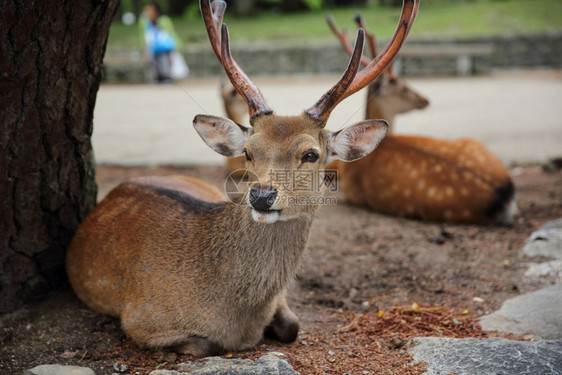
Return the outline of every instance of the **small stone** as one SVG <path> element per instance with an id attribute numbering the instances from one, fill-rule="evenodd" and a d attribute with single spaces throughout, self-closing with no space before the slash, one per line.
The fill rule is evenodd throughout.
<path id="1" fill-rule="evenodd" d="M 119 373 L 123 373 L 127 371 L 128 367 L 126 364 L 118 362 L 114 362 L 112 366 L 114 370 L 118 372 Z"/>
<path id="2" fill-rule="evenodd" d="M 361 308 L 363 309 L 367 309 L 370 305 L 369 301 L 363 301 L 361 304 Z"/>
<path id="3" fill-rule="evenodd" d="M 404 342 L 400 336 L 393 336 L 390 342 L 391 344 L 391 348 L 396 349 L 402 347 L 404 344 Z"/>
<path id="4" fill-rule="evenodd" d="M 287 356 L 285 354 L 280 352 L 273 351 L 268 353 L 268 354 L 274 355 L 278 357 L 283 357 Z"/>
<path id="5" fill-rule="evenodd" d="M 351 288 L 348 293 L 349 298 L 353 298 L 358 294 L 358 290 L 355 288 Z"/>
<path id="6" fill-rule="evenodd" d="M 485 301 L 483 298 L 479 297 L 473 297 L 473 302 L 482 303 Z"/>
<path id="7" fill-rule="evenodd" d="M 531 257 L 543 256 L 558 259 L 562 259 L 562 218 L 545 223 L 539 230 L 532 233 L 521 251 L 521 254 Z"/>
<path id="8" fill-rule="evenodd" d="M 95 375 L 95 373 L 92 369 L 85 367 L 72 366 L 50 365 L 41 365 L 25 371 L 22 375 Z"/>
<path id="9" fill-rule="evenodd" d="M 335 352 L 331 350 L 329 350 L 328 353 L 328 355 L 332 356 L 335 355 Z"/>

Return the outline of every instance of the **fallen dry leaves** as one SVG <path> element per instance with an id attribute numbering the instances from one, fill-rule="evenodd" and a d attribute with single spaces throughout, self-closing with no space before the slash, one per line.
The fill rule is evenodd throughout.
<path id="1" fill-rule="evenodd" d="M 455 311 L 442 306 L 421 306 L 415 303 L 407 307 L 397 307 L 387 311 L 380 310 L 358 314 L 350 311 L 334 310 L 327 318 L 327 325 L 334 329 L 311 330 L 300 335 L 298 342 L 287 345 L 268 340 L 254 350 L 228 355 L 234 357 L 255 359 L 270 352 L 282 352 L 281 357 L 289 361 L 297 371 L 307 375 L 340 374 L 394 374 L 415 375 L 422 374 L 426 368 L 425 364 L 412 365 L 406 346 L 409 339 L 420 336 L 465 337 L 486 337 L 479 325 L 466 311 Z M 104 354 L 105 359 L 111 359 L 127 365 L 130 373 L 146 374 L 157 368 L 173 369 L 177 363 L 195 359 L 189 356 L 179 356 L 176 361 L 165 361 L 166 355 L 139 349 L 128 340 L 116 345 L 112 352 Z"/>

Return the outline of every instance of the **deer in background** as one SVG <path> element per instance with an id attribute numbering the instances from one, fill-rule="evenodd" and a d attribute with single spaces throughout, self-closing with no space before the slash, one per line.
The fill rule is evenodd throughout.
<path id="1" fill-rule="evenodd" d="M 248 109 L 246 103 L 233 86 L 225 84 L 221 84 L 220 93 L 227 118 L 238 124 L 245 124 L 248 113 Z M 226 160 L 226 169 L 228 174 L 232 174 L 241 178 L 244 174 L 245 166 L 245 156 L 240 156 L 238 157 L 228 157 Z"/>
<path id="2" fill-rule="evenodd" d="M 420 0 L 405 0 L 396 32 L 384 51 L 358 74 L 365 32 L 359 30 L 350 62 L 341 79 L 312 106 L 298 116 L 277 116 L 268 105 L 259 91 L 231 57 L 228 28 L 222 22 L 226 3 L 201 0 L 200 7 L 212 48 L 234 86 L 249 108 L 250 128 L 240 126 L 231 120 L 207 115 L 195 115 L 193 125 L 206 144 L 226 157 L 245 155 L 247 169 L 259 178 L 248 185 L 247 205 L 223 202 L 219 193 L 203 196 L 205 183 L 197 180 L 175 177 L 140 178 L 119 185 L 91 212 L 79 227 L 68 249 L 66 263 L 70 283 L 78 296 L 91 308 L 121 318 L 122 328 L 131 339 L 140 345 L 152 348 L 172 348 L 179 352 L 203 356 L 251 348 L 259 342 L 266 328 L 279 340 L 290 343 L 298 336 L 299 320 L 288 307 L 285 296 L 288 284 L 294 278 L 308 240 L 311 225 L 317 209 L 316 204 L 298 204 L 317 193 L 312 191 L 292 188 L 270 171 L 317 172 L 333 159 L 352 161 L 371 153 L 385 134 L 388 126 L 384 120 L 366 120 L 334 133 L 324 129 L 331 112 L 342 100 L 362 89 L 378 76 L 397 54 L 416 16 Z"/>
<path id="3" fill-rule="evenodd" d="M 345 198 L 349 203 L 368 207 L 378 212 L 410 218 L 457 223 L 477 223 L 496 222 L 510 225 L 517 210 L 514 195 L 514 187 L 508 172 L 499 159 L 482 143 L 472 139 L 461 139 L 453 141 L 425 137 L 388 134 L 375 152 L 360 160 L 349 163 L 335 162 L 327 167 L 339 170 L 340 186 Z M 404 81 L 393 74 L 391 65 L 368 87 L 366 118 L 382 118 L 390 122 L 389 134 L 393 129 L 395 115 L 424 108 L 430 103 L 427 99 L 408 86 Z M 377 53 L 374 35 L 367 30 L 360 15 L 354 19 L 365 32 L 372 57 L 376 60 Z M 351 47 L 345 34 L 338 30 L 332 18 L 327 16 L 328 24 L 347 52 L 351 54 Z M 372 62 L 369 58 L 362 56 L 361 63 L 367 65 Z"/>

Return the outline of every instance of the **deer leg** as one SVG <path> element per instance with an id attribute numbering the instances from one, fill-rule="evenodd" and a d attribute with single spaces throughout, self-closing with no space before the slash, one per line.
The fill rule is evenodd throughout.
<path id="1" fill-rule="evenodd" d="M 213 342 L 207 338 L 191 334 L 174 329 L 170 330 L 163 330 L 153 327 L 153 329 L 146 329 L 155 323 L 147 321 L 135 313 L 139 309 L 128 308 L 122 313 L 121 318 L 122 328 L 128 336 L 140 345 L 151 348 L 169 348 L 181 354 L 191 354 L 198 357 L 217 355 L 225 352 L 224 348 L 218 344 Z"/>
<path id="2" fill-rule="evenodd" d="M 206 338 L 193 336 L 174 348 L 174 352 L 175 351 L 181 354 L 189 354 L 193 355 L 197 357 L 203 357 L 214 356 L 223 354 L 227 351 L 219 345 L 213 342 Z"/>
<path id="3" fill-rule="evenodd" d="M 204 357 L 224 354 L 226 351 L 220 345 L 213 342 L 206 338 L 197 336 L 188 336 L 184 334 L 172 334 L 161 334 L 150 336 L 146 338 L 146 346 L 154 348 L 169 348 L 178 353 L 183 354 L 190 354 L 197 357 Z"/>
<path id="4" fill-rule="evenodd" d="M 299 322 L 297 316 L 289 309 L 284 292 L 278 299 L 276 311 L 272 320 L 266 328 L 264 333 L 266 337 L 287 343 L 295 341 L 298 335 L 299 327 Z"/>

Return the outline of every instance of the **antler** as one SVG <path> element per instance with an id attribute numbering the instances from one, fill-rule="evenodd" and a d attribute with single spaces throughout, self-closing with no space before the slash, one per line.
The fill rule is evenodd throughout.
<path id="1" fill-rule="evenodd" d="M 351 58 L 347 68 L 342 77 L 329 91 L 324 94 L 316 104 L 305 111 L 306 114 L 319 122 L 323 128 L 325 125 L 331 112 L 341 100 L 346 91 L 352 83 L 357 73 L 360 63 L 364 41 L 364 30 L 359 29 L 354 49 L 351 54 Z"/>
<path id="2" fill-rule="evenodd" d="M 391 40 L 386 46 L 381 53 L 376 56 L 367 66 L 364 70 L 357 74 L 352 83 L 341 98 L 340 101 L 360 90 L 366 86 L 379 75 L 392 61 L 397 54 L 406 38 L 415 20 L 419 7 L 419 0 L 404 0 L 400 20 L 396 30 Z"/>
<path id="3" fill-rule="evenodd" d="M 365 35 L 370 48 L 371 56 L 373 58 L 377 57 L 376 44 L 376 40 L 374 34 L 369 31 L 364 22 L 362 15 L 359 13 L 357 13 L 354 18 L 355 22 L 357 23 L 358 27 L 363 29 L 364 31 L 365 29 Z"/>
<path id="4" fill-rule="evenodd" d="M 226 7 L 226 3 L 222 1 L 214 1 L 211 5 L 210 0 L 200 0 L 200 8 L 212 48 L 225 70 L 232 84 L 238 92 L 245 100 L 249 108 L 250 123 L 252 124 L 254 118 L 260 115 L 273 113 L 272 109 L 267 105 L 263 96 L 257 87 L 242 70 L 231 56 L 229 38 L 228 28 L 222 24 L 223 17 Z"/>
<path id="5" fill-rule="evenodd" d="M 367 39 L 369 43 L 372 57 L 376 58 L 377 54 L 376 39 L 373 33 L 369 32 L 360 13 L 358 13 L 354 19 L 358 26 L 364 29 L 366 34 Z M 389 63 L 387 67 L 382 73 L 388 78 L 395 78 L 393 70 L 393 64 Z"/>
<path id="6" fill-rule="evenodd" d="M 351 45 L 348 40 L 346 31 L 340 31 L 337 27 L 333 18 L 330 14 L 326 14 L 326 20 L 330 28 L 334 34 L 340 41 L 345 51 L 351 56 L 353 52 L 353 49 Z M 361 64 L 365 66 L 370 64 L 371 60 L 364 56 L 361 56 Z M 369 35 L 373 36 L 369 33 L 363 28 L 370 45 Z"/>
<path id="7" fill-rule="evenodd" d="M 351 61 L 355 58 L 367 67 L 356 75 L 343 93 L 339 90 L 335 90 L 342 80 L 320 99 L 320 101 L 305 112 L 311 116 L 325 122 L 333 108 L 339 103 L 349 96 L 360 90 L 366 86 L 384 71 L 384 70 L 392 61 L 397 54 L 407 36 L 416 17 L 419 6 L 419 0 L 403 0 L 403 5 L 400 20 L 396 30 L 391 40 L 380 54 L 371 60 L 363 56 L 356 56 L 357 48 L 357 42 L 353 53 L 345 34 L 337 29 L 334 21 L 331 16 L 327 15 L 327 21 L 333 33 L 337 36 L 345 50 L 352 56 Z M 371 33 L 368 36 L 372 54 L 376 54 L 376 45 L 374 37 Z M 337 91 L 337 96 L 330 97 L 330 92 Z M 360 35 L 364 33 L 363 28 L 359 29 Z M 362 22 L 361 18 L 356 18 L 356 22 Z M 329 100 L 329 105 L 323 103 Z M 323 109 L 318 107 L 323 106 Z"/>

